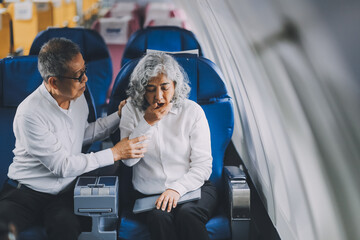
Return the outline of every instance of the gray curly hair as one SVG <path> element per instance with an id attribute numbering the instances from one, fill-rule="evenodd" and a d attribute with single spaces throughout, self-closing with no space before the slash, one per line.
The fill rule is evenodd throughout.
<path id="1" fill-rule="evenodd" d="M 155 77 L 161 74 L 165 74 L 169 80 L 172 80 L 175 84 L 175 90 L 174 95 L 172 100 L 173 106 L 177 108 L 181 106 L 186 98 L 188 98 L 190 90 L 189 81 L 186 73 L 183 69 L 173 57 L 169 55 L 162 52 L 151 52 L 144 56 L 139 62 L 131 75 L 130 80 L 129 86 L 127 92 L 128 96 L 131 97 L 130 102 L 136 107 L 142 111 L 145 111 L 149 105 L 145 98 L 146 87 L 150 79 Z"/>

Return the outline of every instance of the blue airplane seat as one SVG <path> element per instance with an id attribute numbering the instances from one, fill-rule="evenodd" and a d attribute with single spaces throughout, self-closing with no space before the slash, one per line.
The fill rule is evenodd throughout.
<path id="1" fill-rule="evenodd" d="M 39 33 L 34 40 L 30 49 L 29 55 L 38 55 L 42 45 L 52 38 L 59 37 L 63 37 L 71 40 L 79 45 L 83 56 L 87 66 L 88 85 L 93 90 L 92 92 L 96 108 L 98 118 L 106 108 L 106 104 L 107 92 L 112 80 L 112 65 L 110 55 L 107 47 L 103 39 L 96 31 L 82 28 L 68 28 L 49 28 Z"/>
<path id="2" fill-rule="evenodd" d="M 1 166 L 0 170 L 1 188 L 7 178 L 8 168 L 12 161 L 14 156 L 12 151 L 15 145 L 15 139 L 13 131 L 13 119 L 15 115 L 17 107 L 21 102 L 41 84 L 42 80 L 37 68 L 37 57 L 33 56 L 22 56 L 24 57 L 7 58 L 0 60 L 0 121 L 0 138 Z M 24 240 L 37 239 L 41 240 L 46 239 L 45 231 L 40 227 L 36 226 L 28 230 L 19 234 L 19 238 Z"/>
<path id="3" fill-rule="evenodd" d="M 192 32 L 185 29 L 173 26 L 159 26 L 155 27 L 148 27 L 144 29 L 139 30 L 133 34 L 131 36 L 125 48 L 122 59 L 121 66 L 123 66 L 132 59 L 140 58 L 142 56 L 146 53 L 146 49 L 151 49 L 156 50 L 173 52 L 197 49 L 199 50 L 199 56 L 203 56 L 200 44 L 198 42 L 195 36 Z"/>
<path id="4" fill-rule="evenodd" d="M 0 152 L 1 156 L 0 169 L 0 189 L 7 179 L 8 166 L 11 164 L 14 156 L 12 151 L 15 145 L 15 139 L 13 131 L 13 121 L 16 111 L 18 105 L 40 85 L 43 81 L 37 67 L 37 56 L 22 56 L 18 57 L 13 57 L 5 58 L 0 60 L 0 143 Z M 44 228 L 40 226 L 34 226 L 34 227 L 19 234 L 19 240 L 43 240 L 47 239 Z M 92 122 L 96 120 L 96 111 L 91 100 L 92 96 L 87 87 L 87 89 L 84 94 L 88 102 L 89 112 L 88 121 Z"/>
<path id="5" fill-rule="evenodd" d="M 7 58 L 0 60 L 0 65 L 1 69 L 0 74 L 0 116 L 0 126 L 1 132 L 0 137 L 1 141 L 0 144 L 2 161 L 1 162 L 2 166 L 0 169 L 0 179 L 2 185 L 7 177 L 8 167 L 12 161 L 14 155 L 13 155 L 12 151 L 15 145 L 15 138 L 13 132 L 13 118 L 14 118 L 17 106 L 32 92 L 41 84 L 42 79 L 37 69 L 37 57 L 23 56 L 25 57 Z"/>
<path id="6" fill-rule="evenodd" d="M 234 121 L 232 100 L 228 95 L 222 74 L 215 64 L 205 58 L 190 54 L 176 54 L 175 58 L 187 73 L 190 81 L 191 90 L 189 98 L 201 105 L 207 117 L 211 134 L 211 143 L 213 159 L 213 170 L 210 179 L 216 186 L 221 200 L 216 213 L 209 221 L 206 225 L 210 239 L 241 239 L 247 239 L 249 233 L 250 191 L 246 182 L 245 175 L 238 167 L 224 167 L 223 162 L 225 150 L 232 136 Z M 150 240 L 150 234 L 146 226 L 137 221 L 134 217 L 128 195 L 131 191 L 132 187 L 132 169 L 122 164 L 119 173 L 119 202 L 121 211 L 120 218 L 120 223 L 118 233 L 119 239 Z M 129 84 L 129 76 L 140 59 L 136 59 L 126 63 L 117 76 L 110 100 L 108 111 L 114 111 L 121 100 L 126 99 L 126 89 Z M 113 134 L 112 139 L 114 143 L 118 142 L 120 137 L 118 130 Z M 237 187 L 241 186 L 242 190 L 241 197 L 234 192 L 235 182 Z M 233 201 L 234 197 L 240 199 L 244 204 L 239 206 Z M 236 212 L 236 209 L 241 211 Z"/>

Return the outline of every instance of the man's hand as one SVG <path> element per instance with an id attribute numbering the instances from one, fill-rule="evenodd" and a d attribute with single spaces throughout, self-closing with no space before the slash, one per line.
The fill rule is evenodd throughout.
<path id="1" fill-rule="evenodd" d="M 123 107 L 124 107 L 127 102 L 127 100 L 122 100 L 119 105 L 118 108 L 118 115 L 121 119 L 121 111 Z"/>
<path id="2" fill-rule="evenodd" d="M 171 109 L 172 105 L 172 103 L 168 103 L 159 107 L 158 104 L 154 104 L 149 106 L 146 110 L 145 113 L 144 118 L 148 123 L 148 124 L 152 126 L 162 119 L 165 115 L 166 116 Z"/>
<path id="3" fill-rule="evenodd" d="M 175 208 L 180 197 L 180 194 L 176 191 L 172 189 L 168 189 L 164 191 L 156 201 L 155 204 L 157 209 L 160 209 L 160 207 L 162 211 L 165 211 L 167 208 L 167 212 L 170 212 L 172 208 Z"/>
<path id="4" fill-rule="evenodd" d="M 130 140 L 128 138 L 124 138 L 113 147 L 111 149 L 113 153 L 114 159 L 114 161 L 133 158 L 139 158 L 144 157 L 144 153 L 147 151 L 146 146 L 147 148 L 147 143 L 142 143 L 148 138 L 145 136 L 141 136 Z"/>

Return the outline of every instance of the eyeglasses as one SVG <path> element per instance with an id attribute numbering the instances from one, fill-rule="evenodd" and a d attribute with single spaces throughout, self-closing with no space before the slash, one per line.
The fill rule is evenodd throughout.
<path id="1" fill-rule="evenodd" d="M 82 72 L 78 78 L 73 77 L 61 76 L 56 76 L 54 77 L 63 78 L 76 80 L 81 83 L 83 79 L 83 78 L 87 71 L 87 67 L 85 65 L 85 70 Z"/>

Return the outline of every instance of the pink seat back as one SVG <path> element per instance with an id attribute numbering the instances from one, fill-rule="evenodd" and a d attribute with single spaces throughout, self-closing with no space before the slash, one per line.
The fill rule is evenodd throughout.
<path id="1" fill-rule="evenodd" d="M 188 23 L 187 25 L 187 20 L 185 12 L 181 9 L 175 8 L 174 4 L 168 3 L 148 3 L 145 9 L 145 20 L 143 26 L 145 28 L 149 26 L 176 26 L 182 28 L 189 29 L 190 31 Z"/>
<path id="2" fill-rule="evenodd" d="M 97 30 L 103 38 L 108 48 L 110 55 L 112 63 L 113 69 L 113 74 L 111 83 L 108 90 L 107 96 L 110 96 L 115 79 L 120 69 L 122 57 L 124 50 L 129 38 L 132 33 L 139 29 L 139 26 L 133 18 L 129 15 L 117 18 L 110 17 L 108 18 L 101 18 L 94 22 L 92 29 Z"/>

